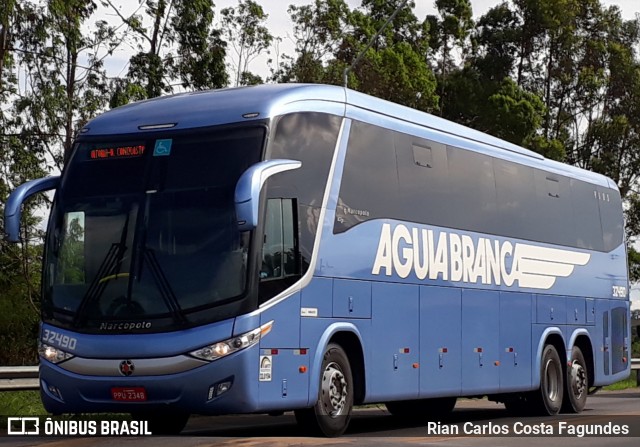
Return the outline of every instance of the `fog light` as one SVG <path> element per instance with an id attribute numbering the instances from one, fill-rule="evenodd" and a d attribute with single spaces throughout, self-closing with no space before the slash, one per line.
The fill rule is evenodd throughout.
<path id="1" fill-rule="evenodd" d="M 208 395 L 207 400 L 210 401 L 229 391 L 233 384 L 234 376 L 232 376 L 210 386 L 208 390 Z"/>
<path id="2" fill-rule="evenodd" d="M 226 392 L 231 388 L 232 382 L 230 381 L 226 381 L 218 384 L 216 392 L 216 397 Z"/>
<path id="3" fill-rule="evenodd" d="M 59 390 L 55 386 L 49 385 L 48 388 L 49 392 L 56 397 L 61 398 Z"/>
<path id="4" fill-rule="evenodd" d="M 41 379 L 40 381 L 40 385 L 41 389 L 43 389 L 53 398 L 60 401 L 60 402 L 64 402 L 62 395 L 60 391 L 56 386 L 48 384 L 48 383 Z"/>

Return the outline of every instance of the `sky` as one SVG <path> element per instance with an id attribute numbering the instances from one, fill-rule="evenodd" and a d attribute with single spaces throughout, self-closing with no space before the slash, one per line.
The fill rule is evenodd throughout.
<path id="1" fill-rule="evenodd" d="M 281 38 L 282 40 L 279 46 L 279 54 L 294 55 L 294 45 L 292 37 L 292 26 L 290 18 L 287 12 L 288 6 L 292 4 L 301 5 L 312 3 L 312 0 L 301 1 L 297 0 L 257 0 L 268 16 L 267 25 L 272 34 Z M 107 59 L 106 65 L 109 76 L 125 76 L 128 67 L 127 63 L 134 49 L 123 45 L 111 58 Z M 624 19 L 631 19 L 640 14 L 640 0 L 600 0 L 605 5 L 615 5 L 619 7 Z M 424 19 L 427 15 L 436 13 L 435 6 L 435 0 L 415 0 L 415 7 L 414 12 L 419 19 Z M 500 4 L 502 0 L 472 0 L 471 2 L 475 19 L 492 7 Z M 253 72 L 263 76 L 269 75 L 269 71 L 265 62 L 267 57 L 261 57 L 253 61 L 249 68 Z M 131 13 L 138 6 L 138 2 L 127 0 L 114 0 L 114 4 L 119 5 L 123 14 Z M 238 0 L 214 0 L 215 5 L 216 21 L 220 16 L 219 11 L 227 7 L 238 5 Z M 632 307 L 640 309 L 640 284 L 631 289 Z M 346 0 L 350 7 L 354 8 L 360 6 L 362 0 Z M 107 20 L 115 18 L 113 14 L 102 12 Z"/>

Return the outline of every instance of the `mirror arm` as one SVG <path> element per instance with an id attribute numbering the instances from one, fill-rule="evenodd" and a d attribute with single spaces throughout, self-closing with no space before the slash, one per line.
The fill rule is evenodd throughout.
<path id="1" fill-rule="evenodd" d="M 299 161 L 284 159 L 275 159 L 273 160 L 267 160 L 254 164 L 244 172 L 238 181 L 235 191 L 235 205 L 238 224 L 240 231 L 249 231 L 255 229 L 258 221 L 259 203 L 260 193 L 264 184 L 269 177 L 279 173 L 300 168 L 303 164 Z"/>
<path id="2" fill-rule="evenodd" d="M 21 205 L 30 197 L 35 194 L 57 188 L 60 182 L 60 176 L 52 176 L 26 182 L 15 189 L 10 195 L 7 201 L 4 212 L 4 224 L 5 238 L 10 242 L 20 242 Z"/>

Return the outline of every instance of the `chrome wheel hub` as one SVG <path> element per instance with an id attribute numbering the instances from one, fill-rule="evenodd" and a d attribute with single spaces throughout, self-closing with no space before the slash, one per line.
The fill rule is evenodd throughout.
<path id="1" fill-rule="evenodd" d="M 587 381 L 586 372 L 582 365 L 576 361 L 573 361 L 571 365 L 570 377 L 571 381 L 570 385 L 572 390 L 575 397 L 580 398 L 586 390 L 587 386 Z"/>
<path id="2" fill-rule="evenodd" d="M 347 397 L 348 393 L 347 384 L 345 377 L 340 368 L 334 361 L 326 366 L 322 376 L 321 395 L 321 402 L 326 414 L 332 417 L 336 417 L 344 414 Z"/>

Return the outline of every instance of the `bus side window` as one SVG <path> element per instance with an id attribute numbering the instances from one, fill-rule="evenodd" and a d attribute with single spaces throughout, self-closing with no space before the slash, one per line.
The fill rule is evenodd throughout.
<path id="1" fill-rule="evenodd" d="M 300 260 L 298 240 L 298 230 L 297 201 L 293 199 L 272 198 L 267 200 L 266 218 L 264 228 L 264 235 L 260 274 L 259 301 L 264 302 L 281 292 L 297 281 L 300 276 Z"/>
<path id="2" fill-rule="evenodd" d="M 268 199 L 265 225 L 262 260 L 262 267 L 260 271 L 260 280 L 280 279 L 298 274 L 297 261 L 297 253 L 295 225 L 294 201 L 290 199 L 281 199 Z"/>

